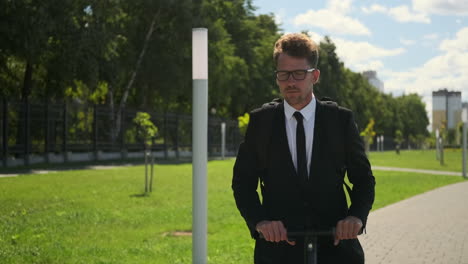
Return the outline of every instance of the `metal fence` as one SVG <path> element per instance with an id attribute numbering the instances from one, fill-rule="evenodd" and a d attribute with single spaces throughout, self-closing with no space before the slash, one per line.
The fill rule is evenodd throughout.
<path id="1" fill-rule="evenodd" d="M 35 163 L 53 163 L 79 161 L 117 159 L 123 159 L 143 156 L 144 146 L 141 140 L 137 136 L 137 128 L 133 122 L 138 110 L 132 109 L 123 110 L 120 127 L 116 127 L 110 107 L 103 105 L 92 105 L 74 102 L 70 103 L 34 103 L 8 102 L 4 98 L 1 103 L 0 142 L 1 149 L 0 154 L 3 166 L 29 165 Z M 151 120 L 158 129 L 158 133 L 153 142 L 151 150 L 157 157 L 165 159 L 173 158 L 177 159 L 191 156 L 192 140 L 192 116 L 185 114 L 148 112 L 151 116 Z M 226 155 L 234 155 L 242 138 L 239 131 L 237 121 L 223 119 L 218 117 L 209 117 L 208 132 L 208 150 L 210 156 L 221 155 L 221 123 L 226 123 Z"/>

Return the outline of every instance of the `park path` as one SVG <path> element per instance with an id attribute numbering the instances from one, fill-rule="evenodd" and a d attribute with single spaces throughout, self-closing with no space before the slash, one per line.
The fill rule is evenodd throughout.
<path id="1" fill-rule="evenodd" d="M 427 174 L 446 175 L 455 176 L 462 176 L 462 173 L 460 172 L 446 171 L 428 170 L 422 169 L 402 168 L 392 167 L 376 166 L 372 166 L 372 169 L 375 170 L 393 171 L 410 172 L 420 173 Z"/>
<path id="2" fill-rule="evenodd" d="M 73 168 L 73 167 L 61 169 L 47 170 L 29 170 L 23 171 L 19 173 L 2 173 L 0 170 L 0 178 L 15 177 L 16 177 L 22 174 L 43 174 L 54 173 L 58 171 L 65 170 L 73 170 L 94 169 L 99 170 L 108 169 L 112 169 L 131 166 L 131 164 L 125 164 L 123 165 L 92 165 L 80 167 Z"/>
<path id="3" fill-rule="evenodd" d="M 370 213 L 367 226 L 367 234 L 361 236 L 360 240 L 366 253 L 366 264 L 421 264 L 426 263 L 449 264 L 468 264 L 468 180 L 464 182 L 448 185 L 413 197 L 379 209 Z"/>
<path id="4" fill-rule="evenodd" d="M 372 166 L 372 169 L 375 170 L 394 171 L 411 172 L 428 174 L 445 175 L 456 176 L 460 176 L 463 174 L 460 172 L 446 171 L 426 170 L 420 169 L 402 168 L 392 167 L 376 166 Z M 115 166 L 110 165 L 96 166 L 86 166 L 79 169 L 112 169 L 118 167 L 126 166 L 130 166 L 130 163 L 125 165 L 121 165 Z M 56 170 L 32 170 L 27 172 L 24 172 L 24 174 L 43 174 L 53 172 Z M 19 173 L 0 173 L 0 177 L 15 177 L 19 175 Z M 68 169 L 73 169 L 72 167 Z"/>

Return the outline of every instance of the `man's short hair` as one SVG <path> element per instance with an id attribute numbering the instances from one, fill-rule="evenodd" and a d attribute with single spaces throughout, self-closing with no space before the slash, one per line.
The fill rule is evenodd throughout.
<path id="1" fill-rule="evenodd" d="M 319 57 L 317 44 L 312 40 L 305 34 L 301 33 L 289 33 L 291 34 L 286 34 L 279 38 L 275 44 L 274 49 L 273 56 L 276 64 L 277 64 L 279 55 L 283 53 L 293 57 L 306 58 L 311 67 L 316 68 L 318 63 L 318 57 Z"/>

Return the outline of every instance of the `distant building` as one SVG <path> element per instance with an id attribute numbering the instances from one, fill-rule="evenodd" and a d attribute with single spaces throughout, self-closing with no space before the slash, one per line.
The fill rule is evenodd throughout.
<path id="1" fill-rule="evenodd" d="M 432 125 L 433 131 L 441 127 L 442 124 L 445 120 L 448 129 L 454 129 L 461 120 L 462 103 L 461 98 L 461 92 L 452 91 L 448 91 L 446 88 L 441 90 L 432 92 L 432 104 L 433 110 L 432 119 Z"/>
<path id="2" fill-rule="evenodd" d="M 368 80 L 368 82 L 379 90 L 379 91 L 384 92 L 384 83 L 380 80 L 377 77 L 377 72 L 375 71 L 365 71 L 361 74 Z"/>

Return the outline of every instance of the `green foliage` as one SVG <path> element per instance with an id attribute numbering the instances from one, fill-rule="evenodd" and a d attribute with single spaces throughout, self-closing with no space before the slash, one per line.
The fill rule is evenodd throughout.
<path id="1" fill-rule="evenodd" d="M 177 112 L 190 112 L 192 107 L 191 88 L 191 27 L 207 27 L 209 34 L 209 109 L 215 108 L 220 117 L 235 118 L 279 96 L 273 73 L 275 67 L 272 55 L 273 44 L 282 33 L 272 14 L 256 14 L 252 0 L 215 0 L 193 1 L 187 0 L 171 1 L 159 0 L 149 1 L 143 0 L 125 1 L 113 0 L 91 1 L 67 1 L 51 0 L 39 1 L 17 0 L 0 2 L 0 17 L 7 21 L 9 26 L 0 28 L 0 93 L 11 99 L 62 100 L 71 98 L 87 104 L 108 104 L 116 109 L 121 106 L 137 107 L 154 111 Z M 314 92 L 319 99 L 325 96 L 330 97 L 341 105 L 354 111 L 358 127 L 365 127 L 372 117 L 375 121 L 375 132 L 393 138 L 396 130 L 401 130 L 406 140 L 427 136 L 426 128 L 429 123 L 421 97 L 415 94 L 394 97 L 380 92 L 366 81 L 362 75 L 347 68 L 337 55 L 335 45 L 330 37 L 326 37 L 320 42 L 319 66 L 321 76 Z M 156 26 L 147 44 L 145 37 L 155 17 Z M 125 90 L 134 71 L 137 75 L 126 98 Z M 146 42 L 148 47 L 139 67 L 135 66 Z"/>
<path id="2" fill-rule="evenodd" d="M 361 135 L 364 139 L 366 150 L 369 151 L 369 146 L 373 143 L 373 139 L 376 134 L 376 133 L 374 130 L 374 126 L 375 122 L 374 119 L 370 119 L 370 120 L 365 129 L 365 130 L 360 133 L 360 137 Z"/>
<path id="3" fill-rule="evenodd" d="M 95 90 L 89 95 L 89 100 L 95 104 L 104 104 L 108 93 L 109 89 L 108 83 L 104 81 L 100 81 L 97 86 Z"/>
<path id="4" fill-rule="evenodd" d="M 144 112 L 138 112 L 133 120 L 133 121 L 137 128 L 137 135 L 140 139 L 147 147 L 152 145 L 152 141 L 155 137 L 158 131 L 158 129 L 153 123 L 150 119 L 151 117 L 148 113 Z"/>
<path id="5" fill-rule="evenodd" d="M 124 136 L 125 142 L 132 143 L 136 143 L 137 141 L 137 128 L 133 127 L 134 128 L 128 129 L 126 130 Z"/>
<path id="6" fill-rule="evenodd" d="M 395 134 L 395 138 L 394 139 L 395 143 L 400 144 L 404 141 L 403 134 L 401 131 L 402 130 L 396 130 Z"/>
<path id="7" fill-rule="evenodd" d="M 425 144 L 427 147 L 427 148 L 431 149 L 435 149 L 436 147 L 436 143 L 435 132 L 431 132 L 429 136 L 427 136 L 425 140 Z"/>
<path id="8" fill-rule="evenodd" d="M 426 128 L 429 124 L 428 118 L 425 109 L 425 105 L 422 101 L 420 96 L 416 94 L 410 94 L 401 96 L 398 101 L 398 107 L 401 121 L 403 125 L 402 130 L 404 137 L 408 138 L 411 136 L 415 137 L 418 135 L 422 135 L 427 136 L 428 132 Z"/>
<path id="9" fill-rule="evenodd" d="M 238 119 L 239 128 L 241 135 L 245 135 L 250 119 L 250 117 L 249 113 L 245 113 L 243 116 L 239 116 Z"/>
<path id="10" fill-rule="evenodd" d="M 257 107 L 267 101 L 271 101 L 277 89 L 273 76 L 274 64 L 272 58 L 272 50 L 273 44 L 279 36 L 277 26 L 272 15 L 253 15 L 254 10 L 249 1 L 239 0 L 234 1 L 208 0 L 201 3 L 200 24 L 208 28 L 210 45 L 209 44 L 210 98 L 210 108 L 214 107 L 222 113 L 226 113 L 228 117 L 234 118 Z"/>
<path id="11" fill-rule="evenodd" d="M 457 123 L 455 130 L 455 138 L 453 144 L 458 144 L 460 145 L 464 143 L 462 143 L 463 137 L 463 122 L 461 121 Z"/>
<path id="12" fill-rule="evenodd" d="M 105 103 L 105 100 L 109 90 L 108 83 L 103 81 L 98 83 L 95 89 L 90 89 L 83 81 L 79 80 L 73 80 L 70 86 L 66 87 L 65 92 L 65 96 L 72 99 L 76 99 L 83 102 L 89 102 L 95 104 L 101 104 Z"/>

